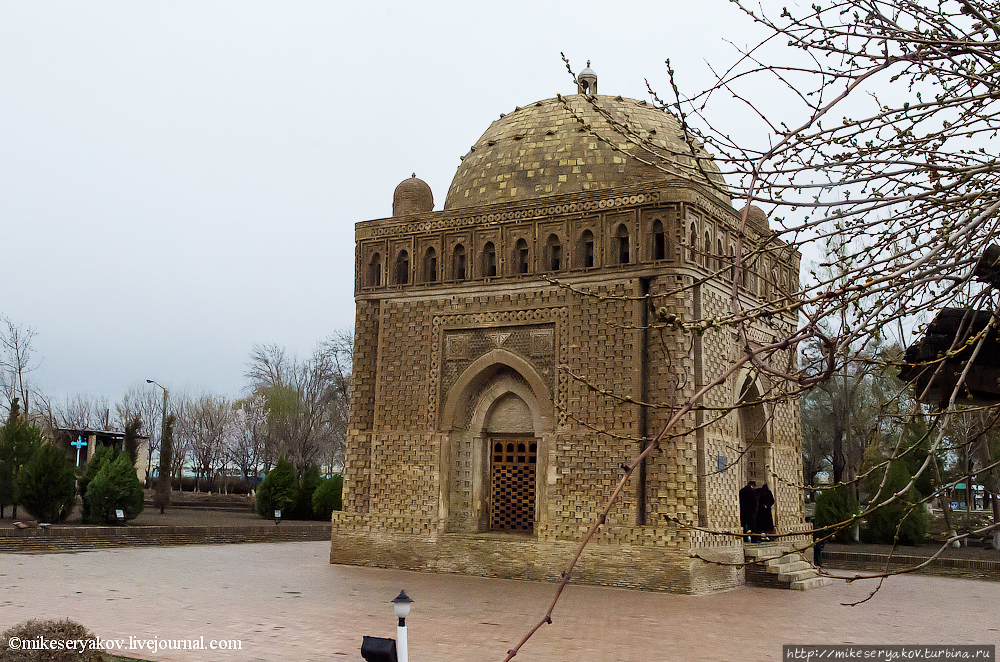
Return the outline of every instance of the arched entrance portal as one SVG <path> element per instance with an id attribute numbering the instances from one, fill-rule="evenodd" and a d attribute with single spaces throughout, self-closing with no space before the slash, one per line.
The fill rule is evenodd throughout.
<path id="1" fill-rule="evenodd" d="M 755 481 L 759 488 L 767 482 L 767 467 L 770 463 L 769 457 L 770 445 L 767 437 L 766 414 L 759 390 L 752 378 L 748 377 L 744 383 L 741 392 L 739 414 L 742 446 L 744 450 L 745 481 Z"/>
<path id="2" fill-rule="evenodd" d="M 511 352 L 496 350 L 469 366 L 450 390 L 445 401 L 442 420 L 450 422 L 448 459 L 449 487 L 447 514 L 448 528 L 453 531 L 529 533 L 534 531 L 543 494 L 544 441 L 552 426 L 552 404 L 547 385 L 530 363 Z"/>

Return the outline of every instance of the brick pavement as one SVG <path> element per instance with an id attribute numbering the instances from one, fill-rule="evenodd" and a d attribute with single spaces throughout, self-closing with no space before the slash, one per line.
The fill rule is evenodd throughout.
<path id="1" fill-rule="evenodd" d="M 153 660 L 200 660 L 228 662 L 296 660 L 360 660 L 361 635 L 394 636 L 394 619 L 388 601 L 404 587 L 416 602 L 408 620 L 411 658 L 415 662 L 503 659 L 506 649 L 526 631 L 551 600 L 553 586 L 539 583 L 330 565 L 328 542 L 99 550 L 74 554 L 0 556 L 0 629 L 30 618 L 71 617 L 104 638 L 242 639 L 240 652 L 160 653 Z M 869 582 L 842 583 L 805 593 L 748 587 L 701 597 L 570 585 L 554 615 L 554 625 L 543 628 L 515 659 L 582 662 L 648 660 L 779 660 L 782 643 L 955 644 L 995 644 L 1000 642 L 1000 624 L 990 612 L 1000 601 L 1000 583 L 912 575 L 889 580 L 871 601 L 853 608 L 838 603 L 864 598 L 875 586 Z"/>

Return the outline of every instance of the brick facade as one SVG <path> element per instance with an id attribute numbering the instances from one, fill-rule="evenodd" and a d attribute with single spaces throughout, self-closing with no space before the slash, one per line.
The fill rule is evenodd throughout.
<path id="1" fill-rule="evenodd" d="M 724 318 L 731 309 L 732 282 L 723 258 L 735 243 L 739 217 L 726 199 L 703 182 L 672 178 L 634 179 L 620 185 L 534 195 L 472 207 L 445 204 L 445 211 L 422 211 L 356 225 L 356 340 L 343 512 L 334 513 L 330 562 L 532 579 L 556 579 L 622 473 L 620 466 L 636 454 L 687 397 L 730 366 L 738 351 L 735 333 L 728 325 L 695 333 L 655 321 L 669 314 L 686 321 Z M 775 521 L 780 532 L 804 531 L 798 413 L 795 403 L 771 403 L 766 379 L 743 370 L 702 399 L 707 408 L 689 414 L 630 482 L 574 574 L 575 581 L 692 593 L 724 589 L 741 583 L 742 547 L 738 537 L 707 534 L 666 519 L 721 531 L 739 531 L 737 491 L 755 472 L 776 494 Z M 490 459 L 509 443 L 533 447 L 534 517 L 527 531 L 497 530 L 491 512 L 504 488 Z M 798 277 L 799 256 L 761 229 L 747 227 L 745 242 L 766 248 L 757 270 L 771 278 L 751 277 L 737 288 L 746 308 L 781 299 Z M 781 338 L 796 322 L 787 310 L 752 326 L 752 343 Z M 721 411 L 737 403 L 750 384 L 765 398 L 747 413 Z M 650 410 L 606 395 L 604 391 L 661 405 Z M 460 172 L 451 188 L 465 196 L 476 193 Z M 747 450 L 746 427 L 763 428 L 760 441 Z M 541 125 L 521 122 L 528 136 Z M 555 121 L 546 108 L 541 121 Z M 692 235 L 700 248 L 689 250 Z"/>

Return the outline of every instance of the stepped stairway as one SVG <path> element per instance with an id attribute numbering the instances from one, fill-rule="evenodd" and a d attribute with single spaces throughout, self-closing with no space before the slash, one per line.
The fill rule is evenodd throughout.
<path id="1" fill-rule="evenodd" d="M 816 568 L 803 557 L 802 553 L 794 551 L 791 546 L 772 543 L 744 544 L 745 558 L 747 562 L 745 573 L 747 584 L 760 587 L 805 590 L 822 587 L 831 584 L 834 580 L 821 576 Z"/>

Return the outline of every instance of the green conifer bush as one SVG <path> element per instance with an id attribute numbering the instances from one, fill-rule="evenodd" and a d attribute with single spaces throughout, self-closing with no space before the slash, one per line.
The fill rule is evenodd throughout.
<path id="1" fill-rule="evenodd" d="M 929 527 L 929 516 L 921 500 L 920 494 L 915 486 L 911 486 L 904 495 L 890 502 L 892 496 L 903 489 L 912 478 L 912 472 L 908 463 L 903 459 L 890 462 L 887 470 L 888 474 L 877 498 L 878 507 L 867 516 L 867 524 L 862 533 L 863 541 L 884 544 L 894 544 L 898 533 L 898 543 L 905 545 L 921 545 L 926 538 Z"/>
<path id="2" fill-rule="evenodd" d="M 817 528 L 835 525 L 849 520 L 857 514 L 857 504 L 849 487 L 845 485 L 840 485 L 835 488 L 825 490 L 816 498 L 815 515 L 815 524 Z M 853 541 L 852 529 L 854 525 L 847 525 L 836 530 L 832 538 L 834 542 L 848 543 Z"/>
<path id="3" fill-rule="evenodd" d="M 270 518 L 274 516 L 274 510 L 280 509 L 283 514 L 287 513 L 294 504 L 296 499 L 296 482 L 294 470 L 291 463 L 286 457 L 282 456 L 274 467 L 266 475 L 257 492 L 256 498 L 257 512 L 261 517 Z"/>
<path id="4" fill-rule="evenodd" d="M 19 502 L 30 515 L 43 522 L 61 522 L 71 514 L 76 501 L 75 471 L 71 463 L 62 450 L 50 444 L 43 444 L 35 452 L 30 459 L 19 471 L 16 480 L 16 487 Z"/>
<path id="5" fill-rule="evenodd" d="M 103 465 L 89 484 L 83 499 L 89 507 L 89 514 L 92 521 L 112 523 L 116 518 L 115 509 L 124 510 L 126 520 L 133 519 L 141 513 L 144 507 L 144 499 L 142 483 L 137 477 L 134 466 L 130 462 L 127 453 L 121 452 L 115 454 L 114 458 Z"/>
<path id="6" fill-rule="evenodd" d="M 312 497 L 312 506 L 313 512 L 316 518 L 326 520 L 330 519 L 332 512 L 342 510 L 342 498 L 343 476 L 335 476 L 330 478 L 322 479 L 320 483 L 315 490 Z"/>
<path id="7" fill-rule="evenodd" d="M 299 478 L 296 493 L 296 502 L 293 508 L 293 512 L 291 516 L 296 519 L 312 519 L 314 516 L 313 505 L 313 496 L 316 489 L 320 484 L 322 480 L 318 466 L 311 464 Z"/>

